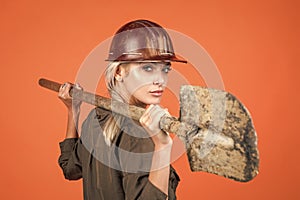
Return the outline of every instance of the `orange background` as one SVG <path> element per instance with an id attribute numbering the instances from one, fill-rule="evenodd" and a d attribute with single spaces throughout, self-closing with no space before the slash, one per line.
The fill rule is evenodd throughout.
<path id="1" fill-rule="evenodd" d="M 240 183 L 202 172 L 192 173 L 189 169 L 186 156 L 182 156 L 174 165 L 182 179 L 178 189 L 178 199 L 300 199 L 299 148 L 300 144 L 299 116 L 299 75 L 299 49 L 299 0 L 242 1 L 236 0 L 213 1 L 169 0 L 149 1 L 133 0 L 119 1 L 113 0 L 75 1 L 1 0 L 0 6 L 1 92 L 1 108 L 0 117 L 1 143 L 0 147 L 1 199 L 82 199 L 81 181 L 71 182 L 65 180 L 57 163 L 59 152 L 58 142 L 64 138 L 66 119 L 66 110 L 53 93 L 46 91 L 37 85 L 38 78 L 47 77 L 61 81 L 73 81 L 80 66 L 84 59 L 95 46 L 110 36 L 124 23 L 134 19 L 143 18 L 155 21 L 167 28 L 179 31 L 193 38 L 207 50 L 219 68 L 226 90 L 238 96 L 251 112 L 258 135 L 261 161 L 260 174 L 250 183 Z"/>

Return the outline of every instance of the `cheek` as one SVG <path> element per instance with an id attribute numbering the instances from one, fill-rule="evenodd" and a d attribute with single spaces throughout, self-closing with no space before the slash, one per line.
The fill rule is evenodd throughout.
<path id="1" fill-rule="evenodd" d="M 166 86 L 168 81 L 168 74 L 164 74 L 163 77 L 164 82 L 164 86 Z"/>
<path id="2" fill-rule="evenodd" d="M 131 96 L 134 92 L 146 90 L 146 87 L 153 84 L 153 80 L 152 80 L 151 76 L 142 76 L 137 73 L 131 73 L 131 74 L 127 76 L 124 80 L 124 84 L 127 90 L 130 94 Z"/>
<path id="3" fill-rule="evenodd" d="M 143 86 L 145 87 L 141 87 L 134 91 L 134 92 L 131 97 L 133 97 L 138 100 L 138 101 L 148 105 L 151 104 L 159 104 L 160 102 L 160 98 L 151 96 L 151 93 L 150 95 L 148 88 L 150 87 L 146 86 Z"/>
<path id="4" fill-rule="evenodd" d="M 149 95 L 148 91 L 148 87 L 147 86 L 144 86 L 140 87 L 133 91 L 131 95 L 143 102 L 143 99 L 147 98 L 148 94 Z"/>

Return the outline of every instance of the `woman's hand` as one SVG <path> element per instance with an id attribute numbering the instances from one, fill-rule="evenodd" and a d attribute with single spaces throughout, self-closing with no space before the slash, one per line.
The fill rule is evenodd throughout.
<path id="1" fill-rule="evenodd" d="M 165 132 L 161 130 L 159 126 L 159 122 L 162 116 L 166 115 L 170 115 L 168 111 L 167 110 L 162 108 L 158 105 L 150 105 L 140 119 L 140 121 L 141 125 L 145 128 L 151 137 L 155 145 L 156 149 L 159 149 L 163 147 L 170 146 L 172 145 L 172 140 L 168 133 Z"/>
<path id="2" fill-rule="evenodd" d="M 66 134 L 66 138 L 78 138 L 78 134 L 77 129 L 78 122 L 80 110 L 80 106 L 82 102 L 77 100 L 73 100 L 69 93 L 71 87 L 75 87 L 77 89 L 83 90 L 82 89 L 78 84 L 73 85 L 69 83 L 65 83 L 60 87 L 59 91 L 58 96 L 66 106 L 68 110 L 68 117 Z"/>
<path id="3" fill-rule="evenodd" d="M 151 137 L 155 145 L 153 155 L 149 177 L 149 181 L 158 188 L 166 194 L 168 194 L 169 176 L 170 170 L 171 158 L 172 140 L 168 133 L 162 131 L 159 127 L 159 122 L 161 117 L 165 115 L 169 115 L 168 110 L 164 109 L 157 105 L 150 105 L 143 115 L 140 119 L 141 124 L 147 131 Z"/>
<path id="4" fill-rule="evenodd" d="M 62 84 L 59 90 L 58 95 L 58 96 L 66 106 L 69 112 L 70 111 L 79 111 L 80 107 L 80 106 L 82 102 L 77 100 L 73 100 L 69 93 L 71 87 L 75 87 L 77 89 L 83 90 L 82 89 L 79 84 L 77 84 L 73 85 L 67 82 L 63 84 Z"/>

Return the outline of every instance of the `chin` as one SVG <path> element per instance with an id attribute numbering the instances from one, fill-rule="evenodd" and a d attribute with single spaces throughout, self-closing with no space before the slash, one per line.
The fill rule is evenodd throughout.
<path id="1" fill-rule="evenodd" d="M 162 99 L 155 99 L 151 100 L 145 101 L 143 102 L 148 105 L 153 104 L 160 104 L 161 100 Z"/>
<path id="2" fill-rule="evenodd" d="M 146 106 L 152 104 L 160 104 L 161 100 L 161 97 L 155 97 L 144 95 L 146 96 L 144 96 L 141 98 L 136 98 L 139 103 L 138 104 L 144 104 Z M 142 105 L 138 105 L 140 106 Z"/>

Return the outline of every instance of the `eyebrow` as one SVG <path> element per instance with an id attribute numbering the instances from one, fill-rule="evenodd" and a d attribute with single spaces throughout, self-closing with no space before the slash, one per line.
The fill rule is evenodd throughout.
<path id="1" fill-rule="evenodd" d="M 139 65 L 144 65 L 148 63 L 153 64 L 161 64 L 165 66 L 171 66 L 171 62 L 139 62 Z"/>
<path id="2" fill-rule="evenodd" d="M 157 62 L 165 66 L 171 66 L 171 62 Z"/>

